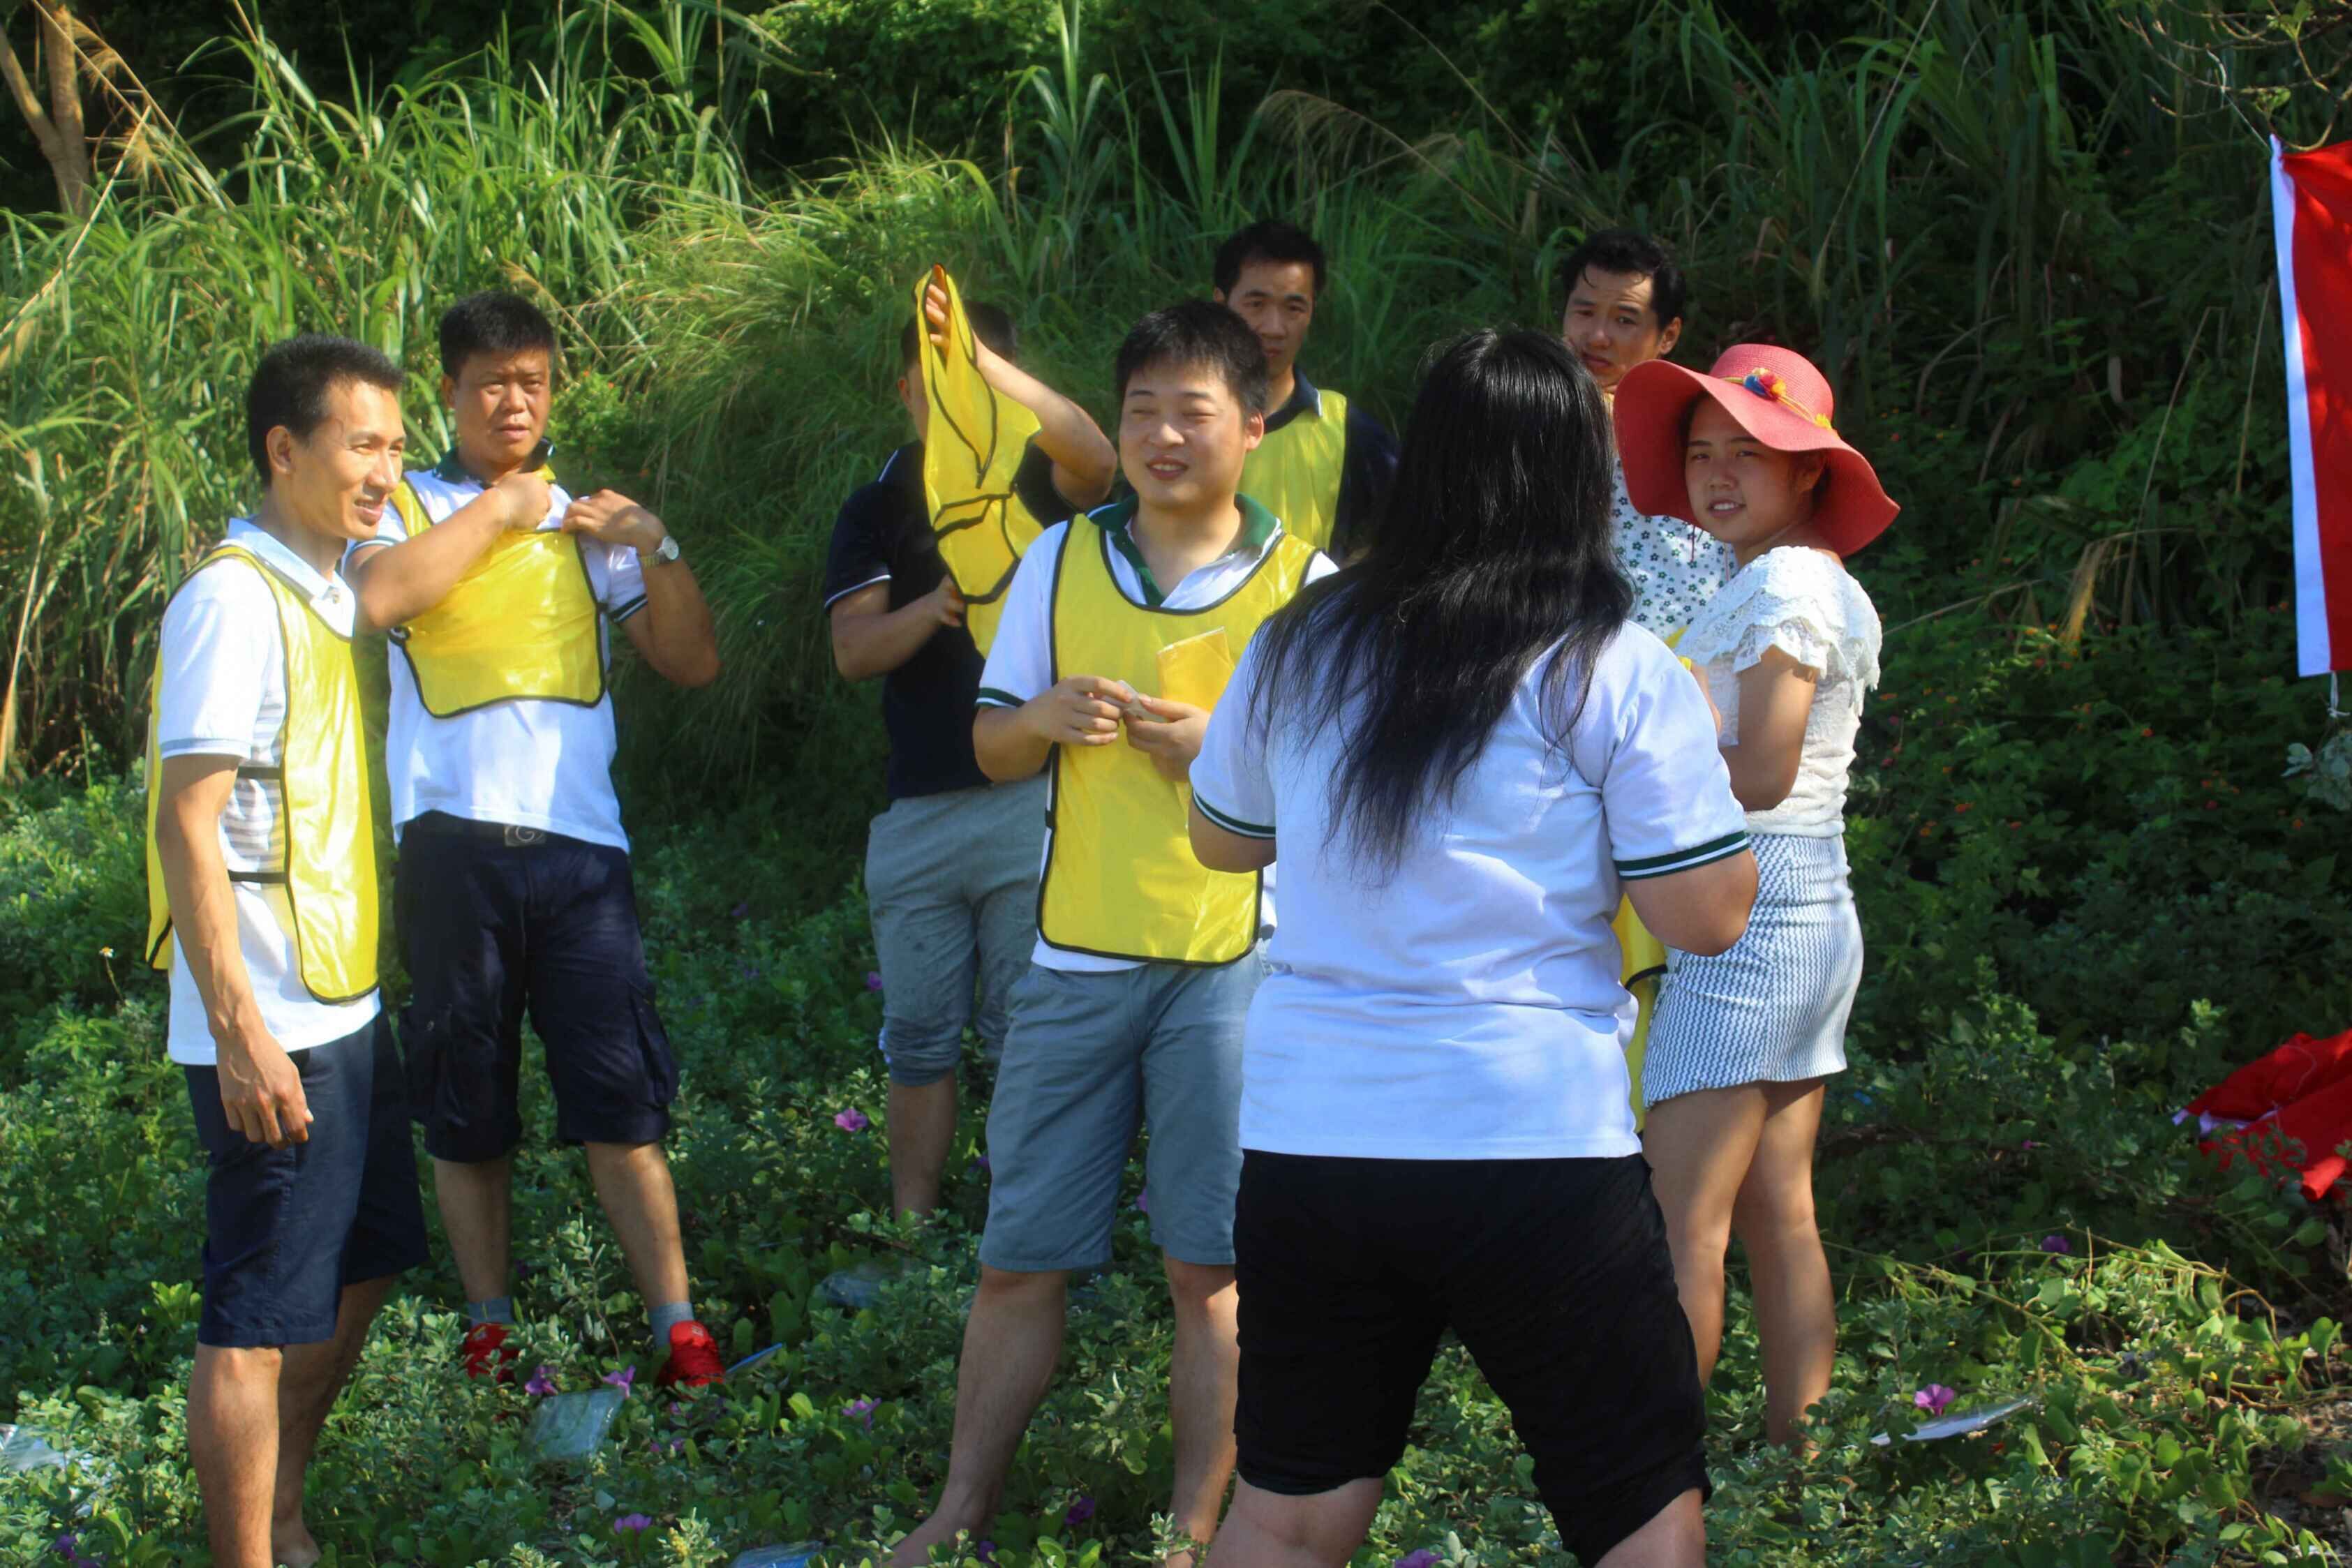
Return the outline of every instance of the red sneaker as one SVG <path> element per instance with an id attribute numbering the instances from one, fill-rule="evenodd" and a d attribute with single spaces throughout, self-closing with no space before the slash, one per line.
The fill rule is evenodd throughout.
<path id="1" fill-rule="evenodd" d="M 668 1357 L 656 1377 L 656 1385 L 666 1388 L 679 1386 L 697 1387 L 721 1382 L 726 1373 L 715 1339 L 698 1320 L 675 1325 L 670 1331 Z"/>
<path id="2" fill-rule="evenodd" d="M 511 1383 L 514 1377 L 513 1365 L 520 1361 L 520 1352 L 505 1344 L 509 1332 L 509 1325 L 492 1322 L 477 1323 L 467 1334 L 461 1345 L 461 1359 L 466 1375 L 470 1379 L 491 1377 L 501 1383 Z"/>

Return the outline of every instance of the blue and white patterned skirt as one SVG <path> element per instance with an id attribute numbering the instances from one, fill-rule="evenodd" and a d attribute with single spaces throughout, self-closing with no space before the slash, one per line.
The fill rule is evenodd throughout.
<path id="1" fill-rule="evenodd" d="M 1647 1105 L 1701 1090 L 1824 1077 L 1845 1068 L 1844 1034 L 1863 969 L 1862 936 L 1843 839 L 1758 833 L 1751 841 L 1759 870 L 1759 890 L 1747 932 L 1729 950 L 1712 957 L 1671 951 L 1643 1061 L 1643 1094 Z"/>

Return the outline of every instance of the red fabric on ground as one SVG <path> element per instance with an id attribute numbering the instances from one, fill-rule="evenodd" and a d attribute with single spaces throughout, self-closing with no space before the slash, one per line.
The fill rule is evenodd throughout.
<path id="1" fill-rule="evenodd" d="M 2299 1170 L 2305 1197 L 2316 1201 L 2346 1176 L 2348 1163 L 2336 1149 L 2352 1141 L 2352 1030 L 2324 1040 L 2301 1034 L 2237 1071 L 2191 1103 L 2183 1114 L 2210 1116 L 2253 1124 L 2202 1141 L 2200 1147 L 2225 1169 L 2240 1157 L 2263 1171 Z"/>

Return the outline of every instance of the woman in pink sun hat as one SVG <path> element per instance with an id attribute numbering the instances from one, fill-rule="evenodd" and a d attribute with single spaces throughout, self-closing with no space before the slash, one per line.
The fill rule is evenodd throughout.
<path id="1" fill-rule="evenodd" d="M 1774 1442 L 1800 1442 L 1802 1414 L 1829 1390 L 1836 1329 L 1830 1276 L 1814 1218 L 1811 1169 L 1828 1076 L 1844 1069 L 1843 1034 L 1863 967 L 1862 940 L 1843 842 L 1844 800 L 1865 690 L 1878 681 L 1881 625 L 1868 597 L 1843 562 L 1884 530 L 1897 510 L 1867 461 L 1835 432 L 1832 389 L 1811 362 L 1783 348 L 1740 344 L 1703 374 L 1659 361 L 1629 371 L 1613 400 L 1620 453 L 1633 505 L 1695 523 L 1731 549 L 1739 570 L 1692 622 L 1677 647 L 1699 675 L 1719 716 L 1719 742 L 1759 865 L 1759 889 L 1747 935 L 1717 956 L 1672 953 L 1643 1061 L 1644 1137 L 1703 1379 L 1710 1375 L 1722 1341 L 1725 1253 L 1736 1230 L 1748 1256 L 1767 1387 L 1766 1432 Z"/>

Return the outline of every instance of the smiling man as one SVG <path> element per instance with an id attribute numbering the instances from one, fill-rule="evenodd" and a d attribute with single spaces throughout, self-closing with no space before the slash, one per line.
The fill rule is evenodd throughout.
<path id="1" fill-rule="evenodd" d="M 1045 530 L 1023 557 L 981 679 L 972 741 L 980 768 L 999 780 L 1048 772 L 1049 801 L 1036 947 L 1015 989 L 987 1134 L 992 1179 L 977 1292 L 963 1341 L 950 1471 L 935 1512 L 899 1544 L 893 1563 L 922 1563 L 930 1547 L 991 1524 L 1025 1425 L 1049 1384 L 1063 1336 L 1069 1274 L 1109 1262 L 1121 1174 L 1139 1124 L 1150 1130 L 1146 1178 L 1175 1322 L 1170 1384 L 1175 1529 L 1202 1542 L 1213 1532 L 1234 1462 L 1235 1334 L 1232 1226 L 1239 1166 L 1241 1025 L 1263 969 L 1257 945 L 1270 915 L 1258 877 L 1207 872 L 1191 853 L 1186 778 L 1226 677 L 1257 626 L 1332 564 L 1236 486 L 1264 426 L 1265 361 L 1255 338 L 1226 309 L 1197 299 L 1144 318 L 1116 359 L 1120 464 L 1135 497 Z"/>
<path id="2" fill-rule="evenodd" d="M 1316 386 L 1297 370 L 1328 277 L 1324 248 L 1300 226 L 1280 220 L 1260 220 L 1235 233 L 1219 248 L 1214 264 L 1214 298 L 1245 321 L 1262 347 L 1268 372 L 1268 407 L 1264 437 L 1244 463 L 1241 489 L 1277 517 L 1293 536 L 1345 559 L 1360 550 L 1397 465 L 1398 445 L 1385 428 L 1342 393 Z"/>
<path id="3" fill-rule="evenodd" d="M 260 359 L 247 392 L 247 447 L 266 490 L 253 517 L 236 519 L 168 603 L 160 637 L 148 769 L 149 962 L 171 971 L 167 1050 L 183 1068 L 206 1170 L 203 1303 L 187 1407 L 188 1439 L 218 1568 L 307 1568 L 322 1557 L 303 1520 L 303 1475 L 319 1434 L 395 1275 L 425 1260 L 426 1244 L 399 1064 L 377 998 L 377 885 L 368 764 L 352 647 L 354 598 L 336 569 L 347 543 L 372 536 L 399 479 L 403 441 L 399 370 L 373 348 L 313 334 L 278 343 Z"/>
<path id="4" fill-rule="evenodd" d="M 555 331 L 543 312 L 513 294 L 483 293 L 457 302 L 440 321 L 442 386 L 457 440 L 438 467 L 408 473 L 372 539 L 353 547 L 349 565 L 365 625 L 390 631 L 394 652 L 386 754 L 399 854 L 394 900 L 404 961 L 415 987 L 402 1028 L 411 1087 L 471 1321 L 463 1355 L 469 1375 L 509 1375 L 511 1153 L 522 1135 L 518 1097 L 523 1014 L 543 1042 L 560 1140 L 583 1145 L 593 1185 L 646 1305 L 662 1383 L 708 1384 L 722 1372 L 715 1343 L 691 1308 L 674 1188 L 661 1145 L 678 1075 L 655 1007 L 635 904 L 628 847 L 610 773 L 616 736 L 607 682 L 610 623 L 618 623 L 654 671 L 678 685 L 704 685 L 719 670 L 709 612 L 674 538 L 650 510 L 609 489 L 574 499 L 552 483 L 543 444 L 556 387 Z"/>

